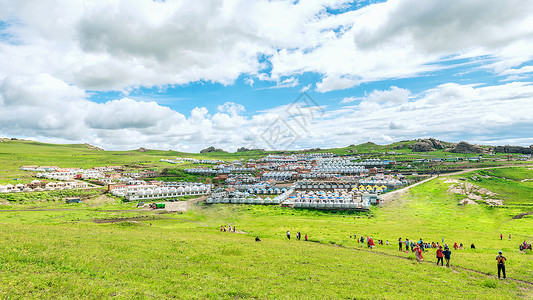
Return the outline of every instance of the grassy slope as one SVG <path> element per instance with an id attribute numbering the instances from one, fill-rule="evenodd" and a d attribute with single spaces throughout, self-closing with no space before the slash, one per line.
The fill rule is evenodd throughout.
<path id="1" fill-rule="evenodd" d="M 457 205 L 460 197 L 446 193 L 449 184 L 437 179 L 414 188 L 399 200 L 372 210 L 373 218 L 354 213 L 330 213 L 273 207 L 230 205 L 200 206 L 186 214 L 162 215 L 168 218 L 135 223 L 97 224 L 83 221 L 94 218 L 129 217 L 138 214 L 130 211 L 108 211 L 85 204 L 68 205 L 58 204 L 55 208 L 73 208 L 81 210 L 36 212 L 0 211 L 0 295 L 13 297 L 64 298 L 88 297 L 99 298 L 117 295 L 126 298 L 134 297 L 231 298 L 243 297 L 276 298 L 397 298 L 398 292 L 409 297 L 504 299 L 533 296 L 530 286 L 511 281 L 499 282 L 490 277 L 457 268 L 463 267 L 495 275 L 496 268 L 494 258 L 498 250 L 503 250 L 508 259 L 508 277 L 532 282 L 533 254 L 520 253 L 516 247 L 522 238 L 533 239 L 533 217 L 509 220 L 524 207 L 491 208 L 483 205 L 463 206 Z M 477 246 L 477 250 L 452 251 L 452 270 L 412 261 L 413 254 L 398 252 L 395 241 L 399 236 L 432 241 L 461 242 L 467 246 L 473 241 Z M 379 246 L 370 252 L 348 237 L 355 233 L 391 241 L 391 246 Z M 218 226 L 230 222 L 250 234 L 219 233 Z M 311 240 L 319 243 L 295 241 L 294 236 L 298 230 L 308 234 Z M 109 204 L 103 208 L 117 210 L 131 208 L 131 204 Z M 513 240 L 499 240 L 499 232 L 512 234 Z M 533 193 L 530 189 L 523 197 L 527 203 L 533 199 Z M 287 241 L 284 235 L 288 228 L 293 234 L 293 240 Z M 425 254 L 425 261 L 435 262 L 432 252 Z M 260 243 L 252 242 L 256 234 L 264 240 Z M 514 174 L 513 170 L 504 169 L 503 174 Z M 11 208 L 27 208 L 29 205 L 16 205 Z"/>

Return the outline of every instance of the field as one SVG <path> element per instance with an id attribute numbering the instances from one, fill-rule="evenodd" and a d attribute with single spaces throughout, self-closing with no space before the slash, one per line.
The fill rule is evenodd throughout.
<path id="1" fill-rule="evenodd" d="M 341 213 L 295 210 L 277 207 L 231 205 L 197 206 L 183 214 L 161 214 L 133 209 L 133 204 L 110 200 L 102 205 L 49 203 L 33 204 L 14 204 L 0 212 L 0 295 L 9 298 L 170 298 L 396 298 L 398 293 L 414 297 L 437 298 L 441 297 L 495 299 L 527 298 L 532 296 L 533 264 L 532 253 L 519 253 L 517 245 L 524 239 L 533 240 L 533 217 L 511 220 L 533 197 L 532 188 L 520 195 L 510 196 L 509 201 L 520 204 L 498 208 L 485 205 L 456 205 L 461 197 L 447 192 L 449 184 L 438 178 L 411 189 L 409 193 L 381 207 L 374 208 L 370 214 Z M 397 237 L 466 244 L 465 250 L 452 251 L 452 269 L 436 267 L 433 251 L 424 254 L 426 263 L 416 263 L 412 254 L 397 251 Z M 494 258 L 498 250 L 502 250 L 508 259 L 508 281 L 499 281 L 494 277 L 496 270 Z M 392 244 L 369 250 L 349 237 L 354 234 L 387 240 Z M 500 175 L 516 174 L 517 182 L 531 175 L 525 170 L 504 169 L 491 171 Z M 235 224 L 239 233 L 219 232 L 220 225 Z M 310 242 L 294 240 L 296 230 L 309 235 Z M 113 223 L 97 223 L 93 220 L 105 220 L 129 220 Z M 291 230 L 294 239 L 288 241 L 285 236 L 286 230 Z M 259 236 L 263 241 L 254 243 L 254 236 Z M 474 251 L 468 247 L 472 242 L 477 245 Z M 500 231 L 506 237 L 502 242 L 499 238 Z M 472 173 L 457 176 L 473 177 Z"/>
<path id="2" fill-rule="evenodd" d="M 136 208 L 134 203 L 125 203 L 96 189 L 78 192 L 86 200 L 79 204 L 65 204 L 62 199 L 74 191 L 0 195 L 0 297 L 7 299 L 44 298 L 201 298 L 342 298 L 371 299 L 422 298 L 512 299 L 533 297 L 533 254 L 520 252 L 517 245 L 523 241 L 533 242 L 533 215 L 523 214 L 533 210 L 533 171 L 531 166 L 489 169 L 439 177 L 412 188 L 405 194 L 366 213 L 299 210 L 272 206 L 208 205 L 199 203 L 183 213 L 167 213 Z M 133 151 L 115 152 L 90 150 L 84 145 L 60 146 L 21 141 L 0 144 L 0 182 L 31 181 L 30 173 L 18 171 L 18 166 L 27 164 L 87 167 L 109 165 L 126 165 L 133 170 L 140 168 L 168 169 L 165 180 L 195 180 L 180 171 L 188 165 L 175 166 L 158 162 L 160 158 L 188 155 L 169 151 Z M 433 249 L 424 254 L 424 263 L 417 263 L 413 254 L 397 251 L 398 237 L 419 240 L 465 244 L 465 250 L 452 250 L 451 268 L 437 267 Z M 491 206 L 484 204 L 458 205 L 467 196 L 448 192 L 453 182 L 468 183 L 491 190 L 505 205 Z M 500 249 L 507 258 L 508 280 L 497 280 L 495 257 Z M 352 238 L 354 234 L 390 241 L 390 245 L 368 249 Z M 206 157 L 230 160 L 244 158 L 245 154 L 217 154 Z M 220 225 L 236 224 L 237 233 L 220 232 Z M 309 242 L 295 240 L 296 231 L 309 235 Z M 293 234 L 290 241 L 284 236 L 288 229 Z M 253 241 L 258 235 L 262 242 Z M 469 249 L 473 242 L 477 249 Z M 247 153 L 252 157 L 259 153 Z"/>

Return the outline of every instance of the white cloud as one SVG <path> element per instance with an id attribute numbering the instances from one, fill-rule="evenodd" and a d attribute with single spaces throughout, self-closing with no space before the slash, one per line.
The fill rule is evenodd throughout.
<path id="1" fill-rule="evenodd" d="M 0 44 L 0 78 L 18 73 L 46 73 L 83 88 L 93 90 L 126 89 L 132 86 L 157 86 L 171 84 L 185 84 L 201 80 L 230 84 L 242 74 L 278 82 L 282 86 L 294 86 L 298 79 L 293 76 L 305 72 L 314 72 L 325 75 L 315 88 L 321 92 L 350 88 L 363 82 L 411 76 L 444 67 L 434 64 L 448 57 L 470 57 L 489 56 L 494 58 L 489 67 L 501 72 L 532 59 L 533 35 L 533 1 L 460 1 L 452 5 L 438 0 L 417 1 L 413 0 L 388 1 L 335 15 L 327 14 L 326 8 L 342 8 L 347 1 L 207 1 L 200 2 L 191 0 L 158 2 L 141 0 L 94 2 L 44 0 L 40 2 L 3 0 L 1 19 L 14 20 L 6 30 L 22 42 Z M 269 75 L 263 73 L 270 63 L 272 70 Z M 292 81 L 285 83 L 279 79 L 287 77 Z"/>
<path id="2" fill-rule="evenodd" d="M 268 128 L 287 107 L 278 107 L 245 115 L 244 105 L 228 102 L 211 112 L 201 105 L 190 112 L 177 112 L 147 99 L 140 101 L 126 97 L 98 104 L 87 100 L 88 91 L 117 90 L 127 92 L 140 87 L 178 85 L 199 81 L 214 82 L 229 85 L 241 76 L 250 87 L 258 80 L 275 82 L 277 87 L 294 87 L 300 84 L 300 75 L 309 72 L 323 76 L 314 88 L 320 93 L 351 88 L 365 82 L 408 77 L 453 66 L 455 59 L 480 61 L 484 68 L 509 81 L 528 79 L 533 67 L 523 65 L 533 58 L 533 0 L 485 1 L 480 0 L 458 1 L 452 4 L 438 0 L 399 0 L 370 5 L 358 10 L 334 15 L 328 13 L 326 8 L 341 8 L 350 1 L 198 1 L 188 0 L 159 2 L 143 0 L 81 1 L 44 0 L 40 1 L 18 1 L 0 0 L 0 20 L 7 20 L 8 27 L 1 30 L 11 37 L 0 41 L 0 130 L 1 135 L 24 136 L 56 141 L 87 141 L 109 148 L 128 148 L 140 146 L 197 150 L 206 145 L 214 144 L 232 149 L 248 142 Z M 387 90 L 376 90 L 360 98 L 346 97 L 340 103 L 362 102 L 356 106 L 327 111 L 323 116 L 317 117 L 305 129 L 297 146 L 337 146 L 370 140 L 383 143 L 392 139 L 433 135 L 453 139 L 461 135 L 486 140 L 491 132 L 508 131 L 499 135 L 501 140 L 531 141 L 518 136 L 531 136 L 524 128 L 533 123 L 531 116 L 532 87 L 529 83 L 511 82 L 496 86 L 443 84 L 413 96 L 408 89 L 392 86 Z"/>

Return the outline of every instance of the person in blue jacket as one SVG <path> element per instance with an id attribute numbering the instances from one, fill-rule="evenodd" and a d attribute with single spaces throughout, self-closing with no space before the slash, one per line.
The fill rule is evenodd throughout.
<path id="1" fill-rule="evenodd" d="M 446 265 L 449 269 L 450 266 L 450 262 L 451 254 L 452 253 L 448 247 L 446 246 L 444 251 L 443 252 L 444 257 L 446 261 Z"/>

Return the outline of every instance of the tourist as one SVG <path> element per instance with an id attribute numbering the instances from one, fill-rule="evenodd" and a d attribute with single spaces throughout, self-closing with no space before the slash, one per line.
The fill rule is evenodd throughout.
<path id="1" fill-rule="evenodd" d="M 289 240 L 290 240 L 290 232 L 288 229 L 286 235 Z"/>
<path id="2" fill-rule="evenodd" d="M 511 235 L 510 233 L 508 238 L 509 238 L 510 241 L 511 239 Z"/>
<path id="3" fill-rule="evenodd" d="M 463 245 L 464 244 L 460 243 L 459 248 L 459 250 L 463 250 L 464 248 L 463 249 Z"/>
<path id="4" fill-rule="evenodd" d="M 413 250 L 415 253 L 416 258 L 418 262 L 424 261 L 423 260 L 422 251 L 420 246 L 417 244 L 416 243 L 413 249 Z"/>
<path id="5" fill-rule="evenodd" d="M 504 239 L 503 238 L 503 234 L 500 234 L 500 240 Z"/>
<path id="6" fill-rule="evenodd" d="M 300 240 L 301 238 L 301 234 L 299 230 L 297 233 L 297 240 Z"/>
<path id="7" fill-rule="evenodd" d="M 236 226 L 233 226 L 233 231 L 235 234 L 236 230 Z"/>
<path id="8" fill-rule="evenodd" d="M 443 250 L 443 254 L 446 261 L 447 267 L 449 268 L 450 266 L 449 261 L 450 263 L 451 253 L 452 253 L 446 245 L 445 250 L 444 252 Z"/>
<path id="9" fill-rule="evenodd" d="M 386 245 L 389 246 L 389 242 L 390 241 L 386 240 Z"/>
<path id="10" fill-rule="evenodd" d="M 443 255 L 444 257 L 442 247 L 441 245 L 437 250 L 436 253 L 437 260 L 437 264 L 438 266 L 439 262 L 441 262 L 441 266 L 443 266 Z"/>
<path id="11" fill-rule="evenodd" d="M 416 244 L 412 241 L 414 240 L 411 240 L 410 243 L 411 251 L 414 252 L 415 251 L 414 248 Z"/>
<path id="12" fill-rule="evenodd" d="M 256 242 L 260 242 L 261 241 L 257 235 L 255 239 Z"/>
<path id="13" fill-rule="evenodd" d="M 471 249 L 475 249 L 475 246 L 473 242 L 471 245 Z"/>
<path id="14" fill-rule="evenodd" d="M 405 241 L 406 249 L 406 254 L 409 250 L 409 244 L 410 246 L 409 240 L 407 237 Z"/>
<path id="15" fill-rule="evenodd" d="M 308 237 L 306 233 L 304 239 L 305 237 L 305 241 L 308 241 Z"/>
<path id="16" fill-rule="evenodd" d="M 455 242 L 453 246 L 454 250 L 458 250 L 458 246 L 456 242 Z"/>
<path id="17" fill-rule="evenodd" d="M 369 237 L 368 242 L 368 247 L 371 248 L 371 249 L 375 247 L 375 244 L 372 237 Z"/>
<path id="18" fill-rule="evenodd" d="M 502 254 L 502 251 L 499 251 L 499 253 L 497 257 L 496 256 L 498 271 L 498 278 L 500 278 L 500 274 L 502 271 L 503 275 L 503 278 L 506 279 L 505 263 L 506 259 Z"/>
<path id="19" fill-rule="evenodd" d="M 362 234 L 360 239 L 361 245 L 362 248 L 364 245 L 364 240 L 365 240 L 363 235 Z"/>
<path id="20" fill-rule="evenodd" d="M 220 232 L 223 232 L 223 227 L 225 226 L 221 225 L 220 228 Z"/>
<path id="21" fill-rule="evenodd" d="M 398 240 L 399 246 L 399 251 L 403 251 L 403 244 L 401 236 Z"/>

